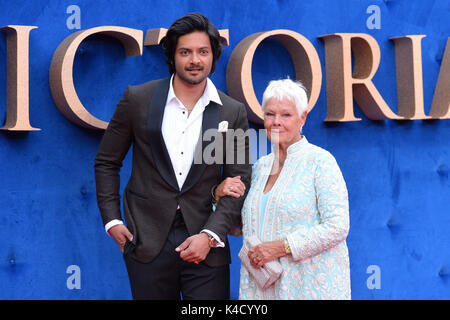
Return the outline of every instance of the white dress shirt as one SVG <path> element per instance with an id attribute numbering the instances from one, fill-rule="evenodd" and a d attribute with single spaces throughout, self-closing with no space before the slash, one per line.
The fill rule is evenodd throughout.
<path id="1" fill-rule="evenodd" d="M 216 88 L 208 77 L 204 92 L 192 110 L 190 114 L 188 110 L 176 96 L 172 86 L 173 79 L 172 75 L 163 117 L 161 129 L 164 141 L 171 160 L 172 165 L 180 191 L 184 183 L 192 165 L 194 157 L 194 153 L 202 128 L 203 113 L 206 107 L 211 101 L 216 103 L 221 106 L 222 104 Z M 215 246 L 220 247 L 225 247 L 224 243 L 216 234 L 209 230 L 204 229 L 200 232 L 204 232 L 215 238 Z M 124 224 L 121 220 L 115 219 L 105 224 L 105 229 L 107 233 L 110 228 L 118 224 Z"/>

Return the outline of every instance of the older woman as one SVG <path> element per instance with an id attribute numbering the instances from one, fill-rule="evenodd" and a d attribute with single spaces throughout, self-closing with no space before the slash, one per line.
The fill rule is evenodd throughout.
<path id="1" fill-rule="evenodd" d="M 281 276 L 269 289 L 261 290 L 244 266 L 241 267 L 240 292 L 240 299 L 351 299 L 348 249 L 345 241 L 349 230 L 348 196 L 345 181 L 333 156 L 325 150 L 308 142 L 301 132 L 307 116 L 307 98 L 305 90 L 302 85 L 289 79 L 270 82 L 263 96 L 264 125 L 269 139 L 273 144 L 272 153 L 259 159 L 254 166 L 251 185 L 242 210 L 243 240 L 252 235 L 257 235 L 262 243 L 250 249 L 248 255 L 254 268 L 259 268 L 269 261 L 278 260 L 284 269 Z M 216 188 L 216 198 L 226 195 L 238 197 L 243 194 L 241 182 L 236 177 L 226 180 Z"/>

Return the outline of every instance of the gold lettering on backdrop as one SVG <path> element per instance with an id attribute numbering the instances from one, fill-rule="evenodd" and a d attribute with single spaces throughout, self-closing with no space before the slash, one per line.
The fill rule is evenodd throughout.
<path id="1" fill-rule="evenodd" d="M 395 57 L 396 65 L 397 87 L 398 111 L 398 115 L 403 117 L 407 120 L 428 119 L 431 117 L 425 115 L 424 110 L 423 82 L 422 65 L 422 56 L 421 41 L 426 35 L 409 35 L 407 36 L 389 38 L 395 43 Z"/>
<path id="2" fill-rule="evenodd" d="M 144 43 L 145 46 L 155 45 L 159 45 L 161 41 L 166 35 L 168 29 L 164 28 L 158 28 L 156 29 L 150 29 L 146 31 Z M 229 30 L 227 29 L 221 29 L 223 30 L 219 30 L 218 29 L 221 40 L 222 45 L 227 46 L 229 45 Z"/>
<path id="3" fill-rule="evenodd" d="M 345 33 L 337 33 L 318 37 L 324 40 L 325 48 L 327 98 L 327 116 L 325 121 L 356 121 L 361 119 L 355 117 L 353 107 L 353 97 L 367 118 L 374 120 L 404 119 L 392 112 L 380 94 L 371 80 L 376 72 L 380 61 L 380 49 L 375 39 L 367 34 Z M 353 53 L 353 73 L 352 70 L 352 51 Z"/>
<path id="4" fill-rule="evenodd" d="M 223 30 L 219 30 L 219 33 L 221 38 L 221 42 L 223 46 L 228 46 L 229 44 L 229 29 L 221 29 Z"/>
<path id="5" fill-rule="evenodd" d="M 300 80 L 304 84 L 309 96 L 308 106 L 310 111 L 314 106 L 318 99 L 321 87 L 322 75 L 320 61 L 317 53 L 310 41 L 298 33 L 293 31 L 280 29 L 271 31 L 252 34 L 241 41 L 232 52 L 227 68 L 226 77 L 227 88 L 230 95 L 246 105 L 249 120 L 258 124 L 263 124 L 263 117 L 262 110 L 254 91 L 252 77 L 252 61 L 256 50 L 259 44 L 265 39 L 269 37 L 275 38 L 283 44 L 289 53 L 294 65 L 296 80 Z"/>
<path id="6" fill-rule="evenodd" d="M 28 26 L 8 25 L 0 29 L 5 32 L 7 45 L 7 73 L 6 77 L 7 81 L 6 100 L 6 118 L 4 126 L 0 129 L 12 131 L 37 131 L 41 129 L 30 126 L 29 115 L 29 37 L 30 31 L 38 27 L 32 26 Z"/>
<path id="7" fill-rule="evenodd" d="M 142 55 L 143 45 L 143 31 L 124 27 L 108 26 L 102 26 L 76 32 L 67 37 L 58 47 L 55 52 L 52 59 L 49 75 L 51 92 L 55 103 L 59 109 L 68 120 L 84 128 L 105 130 L 108 123 L 97 118 L 90 114 L 83 105 L 78 96 L 75 89 L 73 79 L 73 65 L 77 49 L 83 40 L 89 36 L 95 34 L 101 34 L 113 37 L 121 41 L 125 49 L 127 56 L 137 56 Z"/>
<path id="8" fill-rule="evenodd" d="M 165 28 L 159 28 L 155 29 L 151 29 L 147 30 L 145 35 L 144 44 L 146 46 L 155 45 L 159 45 L 161 41 L 165 36 L 168 30 Z"/>
<path id="9" fill-rule="evenodd" d="M 450 119 L 450 38 L 448 38 L 443 56 L 440 70 L 437 82 L 434 93 L 434 95 L 430 112 L 430 116 L 436 119 Z"/>
<path id="10" fill-rule="evenodd" d="M 432 119 L 450 119 L 450 38 L 448 38 L 444 53 L 429 115 L 425 115 L 424 109 L 421 42 L 425 35 L 410 35 L 391 38 L 395 45 L 398 105 L 398 115 L 391 110 L 373 84 L 372 79 L 379 65 L 380 59 L 380 49 L 375 39 L 367 34 L 345 33 L 336 33 L 318 37 L 324 41 L 327 82 L 327 113 L 325 121 L 357 121 L 362 119 L 354 117 L 353 98 L 369 119 L 376 120 L 394 119 L 399 120 Z M 322 75 L 321 65 L 316 50 L 308 40 L 298 33 L 290 30 L 275 30 L 252 34 L 241 41 L 232 52 L 227 68 L 226 81 L 229 94 L 246 104 L 250 121 L 261 124 L 263 120 L 261 107 L 255 95 L 252 80 L 252 61 L 258 45 L 266 38 L 273 37 L 282 43 L 289 53 L 293 62 L 297 79 L 303 82 L 309 93 L 309 111 L 313 108 L 320 94 Z M 147 30 L 144 43 L 142 39 L 143 31 L 122 27 L 104 26 L 80 31 L 68 36 L 56 49 L 51 63 L 49 75 L 51 92 L 55 103 L 64 116 L 72 122 L 84 128 L 104 130 L 109 123 L 99 120 L 88 112 L 79 99 L 74 87 L 73 78 L 73 65 L 77 49 L 83 40 L 94 34 L 104 34 L 120 40 L 125 48 L 127 56 L 142 55 L 143 45 L 159 45 L 168 30 L 164 28 Z M 7 106 L 5 123 L 1 130 L 20 131 L 36 131 L 41 129 L 32 127 L 29 120 L 29 32 L 38 27 L 9 25 L 0 29 L 6 34 L 7 50 Z M 223 45 L 229 45 L 229 29 L 219 30 Z"/>

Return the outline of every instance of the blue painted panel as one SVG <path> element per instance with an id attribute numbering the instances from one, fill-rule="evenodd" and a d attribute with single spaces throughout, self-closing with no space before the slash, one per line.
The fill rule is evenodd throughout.
<path id="1" fill-rule="evenodd" d="M 450 2 L 445 0 L 423 1 L 416 0 L 404 1 L 355 0 L 341 1 L 316 0 L 312 1 L 281 0 L 249 1 L 95 1 L 0 1 L 0 25 L 33 25 L 39 28 L 30 32 L 30 122 L 43 131 L 26 133 L 0 132 L 0 177 L 2 182 L 0 195 L 0 299 L 131 299 L 126 271 L 121 255 L 113 240 L 104 233 L 96 203 L 93 162 L 102 134 L 75 127 L 58 111 L 52 99 L 48 82 L 48 71 L 53 54 L 59 43 L 75 31 L 67 28 L 67 7 L 75 3 L 81 8 L 81 29 L 110 25 L 121 26 L 144 30 L 169 26 L 177 18 L 189 12 L 198 11 L 208 16 L 219 29 L 230 29 L 230 46 L 226 47 L 212 79 L 220 90 L 226 91 L 226 66 L 232 51 L 241 40 L 252 33 L 277 29 L 288 29 L 301 33 L 310 40 L 318 52 L 324 73 L 324 45 L 317 36 L 340 32 L 372 34 L 380 46 L 382 57 L 374 83 L 392 110 L 397 110 L 394 46 L 389 37 L 425 33 L 422 52 L 425 111 L 429 111 L 447 38 L 450 34 Z M 309 116 L 304 131 L 309 141 L 327 149 L 336 157 L 346 180 L 349 192 L 351 228 L 348 238 L 351 266 L 352 295 L 354 299 L 450 299 L 450 219 L 449 210 L 450 124 L 449 120 L 431 121 L 373 121 L 366 119 L 355 103 L 355 114 L 363 119 L 358 122 L 330 124 L 323 123 L 326 113 L 325 73 L 321 93 L 315 107 Z M 168 76 L 161 47 L 145 47 L 142 56 L 128 58 L 117 40 L 95 36 L 85 41 L 78 50 L 74 66 L 74 79 L 80 99 L 93 115 L 108 122 L 126 86 Z M 253 77 L 256 94 L 259 99 L 269 80 L 294 75 L 292 63 L 285 49 L 274 40 L 268 39 L 259 46 L 253 62 Z M 6 106 L 6 42 L 4 33 L 0 33 L 0 123 L 4 123 Z M 231 293 L 235 300 L 238 295 L 240 238 L 230 238 L 233 256 Z M 81 289 L 68 290 L 66 268 L 76 264 L 81 270 Z M 370 30 L 365 23 L 370 16 L 365 10 L 372 4 L 380 7 L 382 28 Z M 381 273 L 381 289 L 369 289 L 367 267 L 377 265 Z M 128 155 L 122 172 L 123 186 L 130 172 L 130 160 Z"/>

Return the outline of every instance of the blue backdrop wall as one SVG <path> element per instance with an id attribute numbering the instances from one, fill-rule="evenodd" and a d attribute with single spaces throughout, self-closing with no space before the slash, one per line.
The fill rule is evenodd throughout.
<path id="1" fill-rule="evenodd" d="M 318 36 L 337 32 L 366 33 L 376 38 L 381 50 L 381 63 L 373 81 L 391 109 L 396 113 L 397 107 L 394 46 L 389 37 L 425 33 L 422 53 L 425 112 L 429 111 L 447 38 L 450 34 L 450 4 L 448 0 L 410 1 L 348 0 L 344 1 L 316 0 L 214 1 L 182 0 L 170 1 L 108 0 L 12 1 L 0 0 L 0 25 L 30 25 L 39 27 L 30 33 L 30 123 L 42 131 L 23 133 L 0 132 L 0 299 L 131 299 L 128 280 L 121 254 L 113 240 L 105 234 L 96 204 L 93 162 L 102 134 L 77 127 L 64 117 L 53 102 L 49 86 L 49 68 L 54 51 L 65 38 L 77 30 L 69 29 L 67 23 L 71 15 L 65 11 L 71 4 L 80 7 L 81 29 L 113 25 L 144 30 L 169 26 L 175 19 L 190 12 L 200 12 L 208 16 L 219 29 L 229 29 L 230 45 L 225 48 L 212 79 L 218 88 L 226 92 L 226 67 L 232 50 L 244 38 L 253 33 L 278 29 L 290 29 L 307 37 L 316 48 L 325 73 L 324 46 Z M 450 183 L 448 178 L 450 162 L 450 120 L 421 121 L 374 121 L 366 119 L 355 103 L 355 113 L 362 121 L 326 125 L 326 76 L 324 72 L 320 96 L 307 121 L 304 132 L 309 141 L 328 150 L 336 157 L 347 183 L 349 193 L 351 229 L 347 240 L 351 265 L 352 298 L 360 299 L 450 299 Z M 127 57 L 120 43 L 108 37 L 93 37 L 86 39 L 77 51 L 74 67 L 74 80 L 79 97 L 87 109 L 98 118 L 108 122 L 127 84 L 137 84 L 169 75 L 161 47 L 144 47 L 143 56 Z M 276 41 L 268 39 L 259 46 L 253 62 L 253 77 L 256 94 L 259 99 L 269 80 L 295 75 L 288 52 Z M 6 108 L 6 36 L 0 32 L 0 123 L 4 123 Z M 237 299 L 240 264 L 237 255 L 242 238 L 230 238 L 233 257 L 231 287 L 232 298 Z M 380 29 L 368 29 L 367 21 L 371 15 L 365 10 L 373 4 L 380 8 Z M 130 156 L 128 156 L 121 176 L 124 186 L 130 171 Z M 79 287 L 70 289 L 75 275 L 79 275 Z M 77 266 L 79 272 L 73 272 L 69 266 Z"/>

